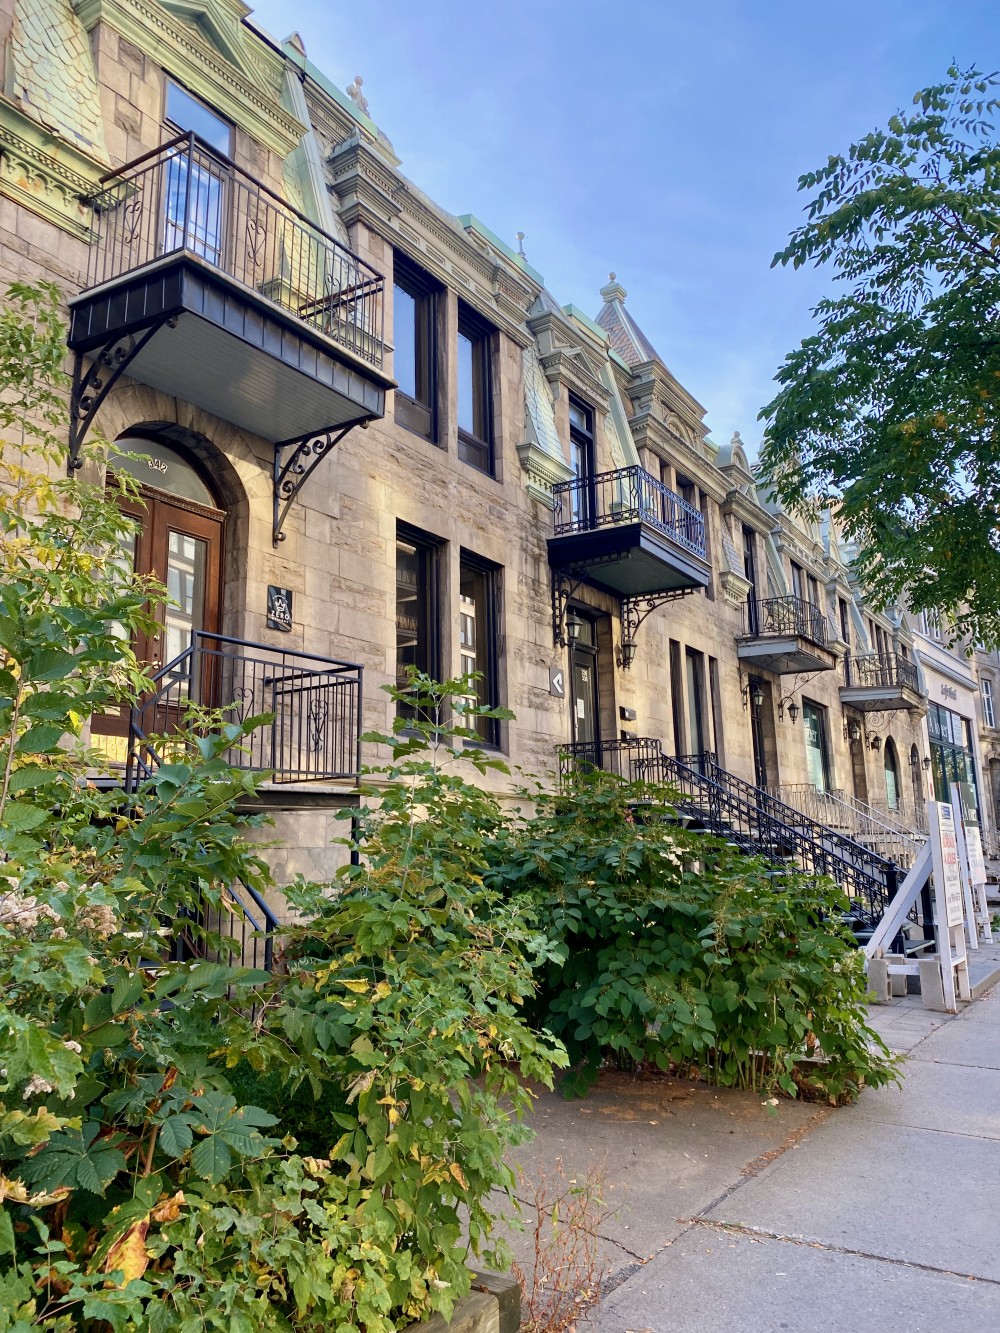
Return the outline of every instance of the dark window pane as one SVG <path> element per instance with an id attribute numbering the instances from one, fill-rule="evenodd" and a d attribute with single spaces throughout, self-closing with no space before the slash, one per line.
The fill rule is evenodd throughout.
<path id="1" fill-rule="evenodd" d="M 433 677 L 437 673 L 436 546 L 431 538 L 423 542 L 417 536 L 399 535 L 396 544 L 396 681 L 398 686 L 406 686 L 408 668 L 414 668 Z M 414 709 L 402 703 L 396 706 L 400 716 L 414 717 Z"/>
<path id="2" fill-rule="evenodd" d="M 231 129 L 230 125 L 177 85 L 168 80 L 166 100 L 166 119 L 180 131 L 192 131 L 207 144 L 228 156 L 231 151 Z"/>
<path id="3" fill-rule="evenodd" d="M 418 398 L 417 385 L 417 301 L 410 293 L 397 284 L 394 288 L 393 336 L 394 340 L 394 376 L 398 382 L 400 391 L 414 398 Z"/>
<path id="4" fill-rule="evenodd" d="M 469 696 L 470 702 L 494 708 L 498 702 L 497 683 L 498 678 L 497 643 L 495 624 L 498 593 L 498 572 L 464 561 L 460 567 L 459 639 L 462 675 L 479 675 Z M 496 720 L 480 717 L 469 721 L 481 739 L 491 745 L 499 742 L 499 729 Z"/>

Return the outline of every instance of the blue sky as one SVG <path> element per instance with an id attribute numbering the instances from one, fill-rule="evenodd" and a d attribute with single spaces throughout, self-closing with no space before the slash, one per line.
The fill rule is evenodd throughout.
<path id="1" fill-rule="evenodd" d="M 372 116 L 392 141 L 406 175 L 447 210 L 473 213 L 511 246 L 522 229 L 527 256 L 558 300 L 597 314 L 600 288 L 612 269 L 629 293 L 629 308 L 676 377 L 705 407 L 714 438 L 721 443 L 737 428 L 752 449 L 761 434 L 756 414 L 772 395 L 771 378 L 784 356 L 810 329 L 810 308 L 829 284 L 822 272 L 769 270 L 771 257 L 798 222 L 805 199 L 796 192 L 797 177 L 883 122 L 919 88 L 941 80 L 951 60 L 989 70 L 1000 68 L 1000 11 L 995 0 L 845 0 L 834 5 L 805 0 L 634 1 L 630 4 L 583 0 L 259 0 L 253 15 L 276 38 L 299 30 L 311 60 L 342 88 L 362 74 Z"/>

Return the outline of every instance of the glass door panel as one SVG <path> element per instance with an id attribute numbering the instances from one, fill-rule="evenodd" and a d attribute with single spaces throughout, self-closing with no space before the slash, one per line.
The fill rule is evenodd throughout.
<path id="1" fill-rule="evenodd" d="M 168 534 L 165 583 L 171 602 L 165 607 L 163 637 L 163 660 L 169 662 L 179 657 L 192 645 L 194 632 L 205 629 L 206 586 L 208 565 L 208 541 L 170 528 Z"/>

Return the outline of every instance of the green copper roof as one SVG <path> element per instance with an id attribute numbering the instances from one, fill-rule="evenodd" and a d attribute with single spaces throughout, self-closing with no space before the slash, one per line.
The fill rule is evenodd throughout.
<path id="1" fill-rule="evenodd" d="M 520 268 L 540 286 L 544 286 L 544 280 L 541 274 L 529 264 L 524 257 L 503 241 L 474 215 L 470 213 L 458 216 L 458 221 L 464 229 L 476 232 Z"/>
<path id="2" fill-rule="evenodd" d="M 17 0 L 9 44 L 10 75 L 7 92 L 26 114 L 87 155 L 102 162 L 108 162 L 96 74 L 87 35 L 69 0 Z"/>

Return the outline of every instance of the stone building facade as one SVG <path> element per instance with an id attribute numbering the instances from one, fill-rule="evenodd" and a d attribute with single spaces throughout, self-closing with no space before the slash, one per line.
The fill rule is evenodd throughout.
<path id="1" fill-rule="evenodd" d="M 259 29 L 238 0 L 0 0 L 4 79 L 0 100 L 0 281 L 52 279 L 65 294 L 78 382 L 71 405 L 73 445 L 97 433 L 128 448 L 147 500 L 137 558 L 180 597 L 146 654 L 166 670 L 202 634 L 195 680 L 216 692 L 281 680 L 278 724 L 261 764 L 277 770 L 263 797 L 277 823 L 276 875 L 330 873 L 336 812 L 354 799 L 358 732 L 390 723 L 393 705 L 383 690 L 412 663 L 440 678 L 478 671 L 480 698 L 512 708 L 517 720 L 483 728 L 483 739 L 523 773 L 552 781 L 560 746 L 611 765 L 657 742 L 666 755 L 715 755 L 722 768 L 841 828 L 918 831 L 930 791 L 927 691 L 945 668 L 938 648 L 900 613 L 871 611 L 829 522 L 793 520 L 759 486 L 738 433 L 721 448 L 709 438 L 703 406 L 675 378 L 630 314 L 625 290 L 612 273 L 594 316 L 552 297 L 539 273 L 472 215 L 450 216 L 409 180 L 356 85 L 344 93 L 311 64 L 298 37 L 280 43 Z M 128 737 L 96 724 L 111 755 L 123 761 Z"/>

